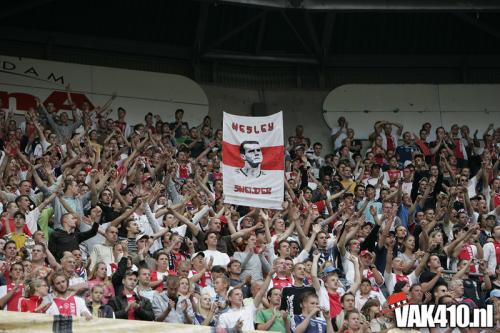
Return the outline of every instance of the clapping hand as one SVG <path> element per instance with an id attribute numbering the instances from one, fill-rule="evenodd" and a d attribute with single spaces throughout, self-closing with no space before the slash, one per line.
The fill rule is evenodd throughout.
<path id="1" fill-rule="evenodd" d="M 236 323 L 234 328 L 239 332 L 242 330 L 243 325 L 243 321 L 240 317 L 240 319 L 238 319 Z"/>

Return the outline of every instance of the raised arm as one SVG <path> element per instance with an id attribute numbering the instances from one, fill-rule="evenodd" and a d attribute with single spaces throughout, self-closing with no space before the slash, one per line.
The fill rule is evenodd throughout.
<path id="1" fill-rule="evenodd" d="M 346 251 L 345 247 L 348 241 L 355 237 L 358 231 L 360 226 L 359 223 L 355 223 L 351 229 L 347 232 L 344 230 L 338 242 L 337 246 L 340 253 L 343 257 L 345 255 Z M 346 228 L 350 224 L 350 221 L 349 221 L 345 223 Z"/>
<path id="2" fill-rule="evenodd" d="M 312 284 L 315 289 L 317 294 L 319 294 L 321 286 L 318 276 L 318 264 L 320 255 L 321 255 L 319 251 L 314 251 L 313 256 L 313 261 L 311 271 Z"/>
<path id="3" fill-rule="evenodd" d="M 470 270 L 470 265 L 471 267 L 472 261 L 470 260 L 468 260 L 466 265 L 463 267 L 453 275 L 452 280 L 454 280 L 463 279 L 468 271 Z"/>
<path id="4" fill-rule="evenodd" d="M 249 228 L 243 229 L 233 234 L 231 234 L 231 240 L 233 241 L 238 239 L 239 238 L 243 237 L 248 234 L 258 229 L 262 229 L 264 227 L 263 223 L 260 222 L 255 225 Z"/>
<path id="5" fill-rule="evenodd" d="M 450 243 L 444 247 L 444 251 L 448 257 L 453 257 L 452 255 L 455 251 L 455 250 L 458 246 L 458 245 L 463 243 L 465 239 L 471 236 L 474 231 L 475 233 L 476 227 L 475 229 L 472 225 L 471 228 L 465 233 L 455 239 Z"/>
<path id="6" fill-rule="evenodd" d="M 200 231 L 200 229 L 188 219 L 183 215 L 178 213 L 177 211 L 170 209 L 169 212 L 170 212 L 181 222 L 187 225 L 194 237 L 195 236 L 196 237 Z"/>
<path id="7" fill-rule="evenodd" d="M 61 186 L 57 186 L 59 187 L 49 196 L 42 202 L 37 207 L 40 211 L 40 212 L 55 199 L 59 192 L 60 191 L 62 190 Z"/>
<path id="8" fill-rule="evenodd" d="M 296 225 L 294 220 L 293 219 L 290 223 L 290 224 L 286 230 L 281 234 L 278 237 L 276 241 L 279 243 L 281 241 L 286 239 L 292 234 L 294 230 Z"/>
<path id="9" fill-rule="evenodd" d="M 126 209 L 123 213 L 113 220 L 111 221 L 110 225 L 116 227 L 118 227 L 124 220 L 128 219 L 139 206 L 141 203 L 140 204 L 141 199 L 138 199 L 136 203 L 133 207 Z"/>
<path id="10" fill-rule="evenodd" d="M 311 250 L 317 235 L 321 230 L 321 225 L 317 224 L 314 224 L 312 228 L 312 233 L 304 247 L 303 251 L 305 251 L 309 253 Z"/>
<path id="11" fill-rule="evenodd" d="M 392 126 L 393 124 L 396 128 L 397 126 L 397 133 L 398 137 L 401 136 L 401 135 L 403 131 L 403 125 L 401 123 L 393 122 L 392 121 Z"/>
<path id="12" fill-rule="evenodd" d="M 273 276 L 275 272 L 275 268 L 272 268 L 264 281 L 264 282 L 259 291 L 254 297 L 254 305 L 257 309 L 261 303 L 264 296 L 267 293 L 269 285 Z"/>
<path id="13" fill-rule="evenodd" d="M 387 249 L 387 254 L 386 259 L 385 272 L 389 274 L 393 273 L 392 272 L 393 251 L 393 249 L 394 248 L 390 247 L 388 248 Z"/>
<path id="14" fill-rule="evenodd" d="M 419 277 L 422 272 L 426 266 L 428 260 L 430 256 L 430 252 L 426 252 L 422 258 L 420 259 L 419 264 L 415 270 L 415 272 L 414 270 L 416 276 Z"/>
<path id="15" fill-rule="evenodd" d="M 359 287 L 361 283 L 361 274 L 359 262 L 358 257 L 355 256 L 349 253 L 346 258 L 354 264 L 355 277 L 354 281 L 350 287 L 348 291 L 354 294 L 355 294 Z"/>

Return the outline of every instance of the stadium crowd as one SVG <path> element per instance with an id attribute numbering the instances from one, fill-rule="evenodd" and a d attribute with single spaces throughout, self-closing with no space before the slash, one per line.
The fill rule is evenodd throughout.
<path id="1" fill-rule="evenodd" d="M 395 326 L 394 312 L 386 311 L 388 295 L 406 292 L 409 302 L 417 304 L 467 304 L 472 310 L 492 303 L 497 308 L 495 322 L 500 329 L 500 180 L 499 175 L 500 129 L 490 125 L 481 136 L 465 125 L 433 128 L 430 123 L 423 124 L 419 133 L 405 132 L 402 124 L 383 121 L 376 122 L 367 148 L 342 116 L 331 133 L 334 150 L 325 153 L 322 143 L 311 143 L 301 125 L 289 139 L 285 152 L 285 199 L 282 210 L 269 210 L 224 204 L 221 167 L 222 131 L 214 128 L 208 115 L 198 127 L 183 120 L 184 110 L 178 109 L 173 120 L 148 113 L 141 124 L 127 123 L 126 110 L 118 107 L 116 120 L 111 117 L 113 97 L 104 105 L 91 110 L 88 104 L 72 105 L 72 115 L 40 103 L 24 115 L 22 123 L 15 122 L 13 112 L 0 109 L 0 196 L 2 208 L 0 227 L 0 307 L 9 311 L 32 312 L 90 319 L 98 317 L 204 325 L 238 331 L 255 329 L 280 332 L 310 333 L 315 332 L 384 332 Z M 479 332 L 483 329 L 432 328 L 423 332 Z"/>

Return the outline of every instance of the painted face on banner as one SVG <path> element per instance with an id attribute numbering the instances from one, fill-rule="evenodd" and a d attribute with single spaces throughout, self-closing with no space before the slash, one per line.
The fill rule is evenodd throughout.
<path id="1" fill-rule="evenodd" d="M 262 163 L 263 157 L 260 145 L 255 143 L 247 143 L 249 144 L 245 144 L 244 149 L 245 147 L 245 153 L 241 155 L 242 159 L 245 161 L 253 168 L 257 167 Z"/>

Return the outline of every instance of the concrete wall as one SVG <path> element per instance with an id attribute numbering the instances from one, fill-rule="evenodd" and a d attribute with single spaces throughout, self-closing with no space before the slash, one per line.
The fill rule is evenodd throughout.
<path id="1" fill-rule="evenodd" d="M 222 121 L 222 111 L 240 115 L 251 115 L 251 108 L 253 103 L 266 103 L 270 114 L 283 110 L 284 114 L 285 136 L 285 140 L 295 132 L 295 127 L 300 124 L 304 126 L 306 136 L 310 138 L 312 142 L 319 141 L 323 143 L 325 152 L 332 148 L 330 140 L 330 130 L 323 118 L 322 109 L 323 101 L 330 91 L 306 90 L 260 90 L 231 88 L 208 85 L 202 85 L 209 102 L 209 114 L 211 117 L 214 128 L 219 128 Z"/>

